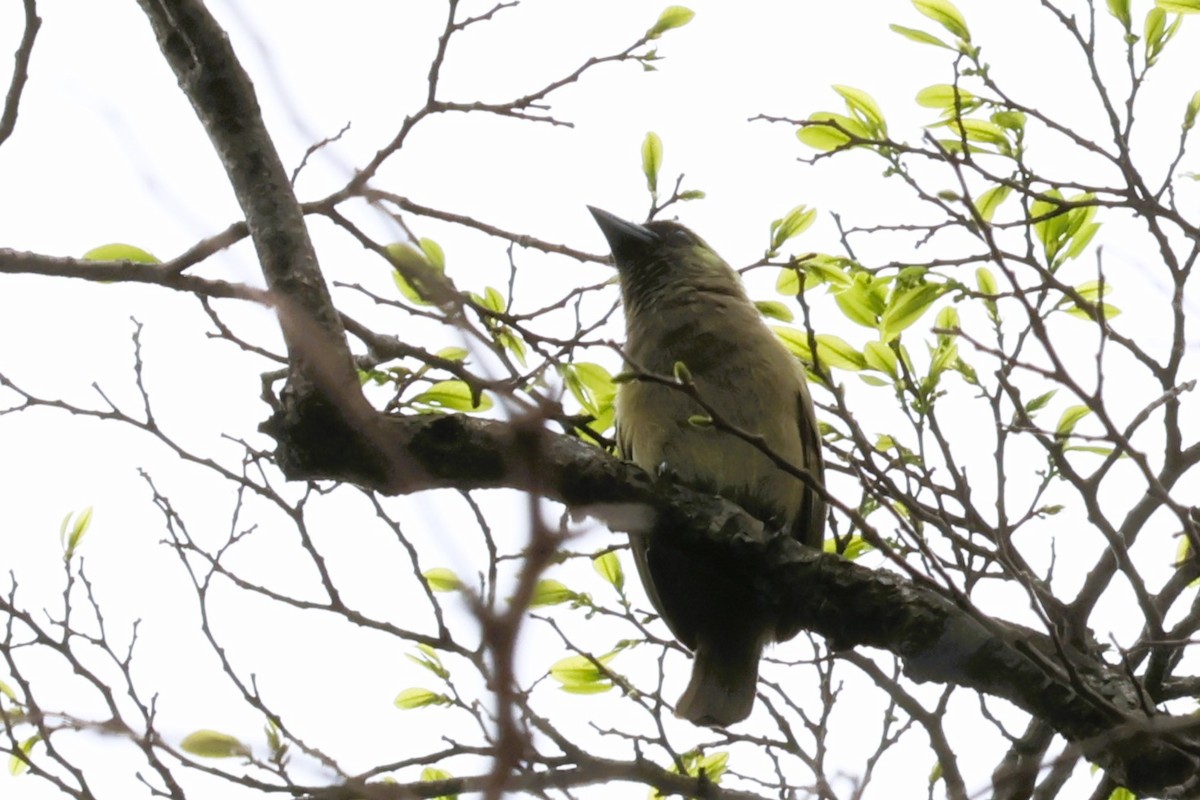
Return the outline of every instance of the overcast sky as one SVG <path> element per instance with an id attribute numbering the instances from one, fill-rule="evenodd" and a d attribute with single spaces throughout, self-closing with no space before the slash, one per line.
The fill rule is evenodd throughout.
<path id="1" fill-rule="evenodd" d="M 635 64 L 606 65 L 554 96 L 550 115 L 574 127 L 531 124 L 474 114 L 431 121 L 375 183 L 425 204 L 595 253 L 605 247 L 584 206 L 594 204 L 630 218 L 644 217 L 648 202 L 637 152 L 647 130 L 657 131 L 665 144 L 664 183 L 683 171 L 685 189 L 705 190 L 707 199 L 675 210 L 735 266 L 761 257 L 770 221 L 801 202 L 866 225 L 886 217 L 898 199 L 876 160 L 854 156 L 810 168 L 790 126 L 747 121 L 759 113 L 800 119 L 815 110 L 842 110 L 833 83 L 864 88 L 880 102 L 894 136 L 914 141 L 936 114 L 912 102 L 919 88 L 950 80 L 950 55 L 889 32 L 889 22 L 944 33 L 902 0 L 851 2 L 696 0 L 694 22 L 660 40 L 658 72 L 646 74 Z M 168 259 L 240 218 L 220 165 L 133 0 L 44 0 L 38 11 L 44 19 L 15 135 L 0 148 L 0 246 L 71 257 L 108 242 L 129 242 Z M 230 709 L 210 719 L 216 698 L 193 690 L 191 667 L 213 667 L 194 637 L 172 634 L 174 624 L 195 614 L 162 601 L 179 595 L 180 574 L 158 545 L 162 524 L 136 469 L 160 470 L 200 527 L 229 528 L 230 499 L 187 491 L 189 478 L 161 448 L 118 430 L 46 413 L 0 418 L 0 567 L 14 567 L 29 605 L 54 602 L 62 570 L 56 530 L 65 512 L 95 505 L 97 520 L 85 553 L 116 619 L 147 618 L 146 634 L 165 636 L 169 648 L 148 647 L 142 665 L 171 695 L 169 726 L 220 727 L 253 736 L 262 722 Z M 4 373 L 44 395 L 95 404 L 94 380 L 118 403 L 138 404 L 131 386 L 131 313 L 143 324 L 148 381 L 164 422 L 183 443 L 203 453 L 235 459 L 239 449 L 220 433 L 251 437 L 267 410 L 258 401 L 260 363 L 227 364 L 233 349 L 204 339 L 207 323 L 195 304 L 146 287 L 113 287 L 0 276 L 0 349 Z M 340 185 L 393 135 L 405 114 L 421 106 L 443 2 L 331 2 L 211 2 L 255 81 L 267 121 L 289 170 L 309 146 L 351 124 L 343 139 L 318 154 L 296 184 L 300 199 L 317 199 Z M 453 41 L 440 93 L 447 99 L 501 101 L 522 95 L 574 69 L 587 57 L 621 50 L 653 22 L 662 6 L 638 0 L 527 0 Z M 1079 92 L 1084 68 L 1057 23 L 1032 0 L 961 0 L 960 6 L 998 79 L 1027 102 L 1101 138 L 1097 106 Z M 1199 26 L 1186 23 L 1147 92 L 1142 151 L 1151 165 L 1166 157 L 1200 70 Z M 398 725 L 390 696 L 406 683 L 395 662 L 380 664 L 372 687 L 339 680 L 341 663 L 331 659 L 327 685 L 289 687 L 297 703 L 370 709 L 355 727 Z M 441 241 L 459 285 L 474 289 L 505 279 L 507 266 L 495 244 L 430 221 L 417 232 Z M 313 229 L 324 265 L 348 279 L 387 285 L 388 275 L 360 265 L 364 253 L 318 222 Z M 561 287 L 604 278 L 603 268 L 530 257 L 528 286 Z M 201 268 L 201 274 L 261 284 L 251 248 L 244 242 Z M 278 343 L 268 311 L 244 306 L 229 312 L 247 334 Z M 19 2 L 0 3 L 0 53 L 16 49 L 21 21 Z M 834 221 L 825 212 L 805 240 L 811 250 L 838 250 Z M 47 797 L 41 784 L 0 776 L 0 796 Z M 363 221 L 384 239 L 401 237 L 386 220 L 365 213 Z M 859 257 L 902 261 L 891 239 Z M 1075 164 L 1049 149 L 1033 155 L 1068 174 Z M 927 775 L 933 756 L 918 747 L 911 769 Z M 470 558 L 446 541 L 444 562 L 464 566 Z M 1116 42 L 1115 24 L 1100 8 L 1100 24 Z M 1120 259 L 1124 241 L 1112 235 L 1106 244 Z M 250 624 L 243 637 L 260 640 L 265 630 Z M 1122 68 L 1116 49 L 1111 77 L 1119 82 Z M 412 514 L 430 516 L 429 507 L 412 503 Z M 1150 5 L 1134 1 L 1137 20 Z M 367 744 L 362 767 L 376 754 Z M 491 5 L 463 3 L 476 13 Z"/>

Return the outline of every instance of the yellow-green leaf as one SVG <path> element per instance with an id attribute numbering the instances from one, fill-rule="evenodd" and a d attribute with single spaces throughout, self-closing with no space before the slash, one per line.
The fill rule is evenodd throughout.
<path id="1" fill-rule="evenodd" d="M 953 50 L 955 49 L 935 36 L 924 31 L 903 26 L 896 24 L 890 24 L 889 28 L 893 31 L 915 42 L 927 44 Z"/>
<path id="2" fill-rule="evenodd" d="M 581 694 L 588 694 L 604 692 L 613 688 L 613 682 L 594 661 L 606 666 L 617 653 L 611 652 L 592 659 L 583 655 L 575 655 L 564 658 L 551 665 L 549 673 L 560 685 L 564 691 Z"/>
<path id="3" fill-rule="evenodd" d="M 657 182 L 663 156 L 663 146 L 660 138 L 655 132 L 647 132 L 641 147 L 642 169 L 647 181 L 647 186 L 652 195 L 657 195 Z"/>
<path id="4" fill-rule="evenodd" d="M 394 700 L 394 704 L 398 709 L 409 710 L 434 705 L 449 705 L 452 701 L 448 696 L 434 692 L 430 690 L 418 687 L 411 687 L 400 692 Z"/>
<path id="5" fill-rule="evenodd" d="M 435 767 L 430 766 L 423 768 L 419 779 L 423 782 L 447 781 L 452 780 L 455 776 L 445 770 Z M 447 794 L 435 797 L 431 800 L 458 800 L 459 794 Z"/>
<path id="6" fill-rule="evenodd" d="M 1127 33 L 1131 28 L 1130 0 L 1107 0 L 1107 7 L 1110 14 L 1120 21 Z"/>
<path id="7" fill-rule="evenodd" d="M 887 128 L 885 119 L 880 108 L 875 100 L 865 91 L 849 86 L 836 84 L 831 87 L 842 96 L 853 116 L 860 120 L 876 138 L 882 138 L 886 133 Z"/>
<path id="8" fill-rule="evenodd" d="M 1172 13 L 1185 14 L 1200 13 L 1200 0 L 1156 0 L 1156 7 L 1165 12 Z"/>
<path id="9" fill-rule="evenodd" d="M 1084 405 L 1073 405 L 1064 410 L 1056 428 L 1056 434 L 1063 437 L 1070 435 L 1079 421 L 1091 413 L 1091 409 Z"/>
<path id="10" fill-rule="evenodd" d="M 990 295 L 996 295 L 998 292 L 998 287 L 995 279 L 989 268 L 980 266 L 976 269 L 976 280 L 978 288 L 981 294 Z"/>
<path id="11" fill-rule="evenodd" d="M 926 283 L 895 291 L 880 319 L 881 335 L 886 339 L 890 339 L 916 322 L 944 292 L 945 288 L 941 285 Z"/>
<path id="12" fill-rule="evenodd" d="M 64 552 L 64 559 L 69 561 L 73 556 L 83 537 L 89 529 L 93 515 L 93 507 L 89 506 L 77 515 L 72 523 L 72 513 L 65 516 L 60 526 L 60 539 Z"/>
<path id="13" fill-rule="evenodd" d="M 852 136 L 864 139 L 871 138 L 870 134 L 859 121 L 848 116 L 831 112 L 818 112 L 811 115 L 804 125 L 797 132 L 797 136 L 801 142 L 817 150 L 831 151 L 849 144 Z"/>
<path id="14" fill-rule="evenodd" d="M 694 16 L 694 11 L 682 6 L 669 6 L 662 12 L 654 25 L 644 35 L 649 39 L 657 39 L 666 31 L 684 26 L 690 22 Z"/>
<path id="15" fill-rule="evenodd" d="M 617 554 L 612 550 L 593 557 L 593 566 L 597 573 L 621 593 L 624 585 L 624 572 Z"/>
<path id="16" fill-rule="evenodd" d="M 991 222 L 997 209 L 1011 194 L 1011 187 L 1004 185 L 998 185 L 986 191 L 976 199 L 975 206 L 977 212 L 984 221 Z"/>
<path id="17" fill-rule="evenodd" d="M 162 262 L 156 256 L 136 246 L 122 243 L 112 243 L 93 248 L 83 254 L 82 259 L 92 261 L 128 261 L 136 263 L 157 264 Z"/>
<path id="18" fill-rule="evenodd" d="M 477 405 L 473 397 L 471 387 L 461 380 L 448 380 L 435 383 L 430 388 L 413 398 L 413 402 L 429 406 L 433 408 L 467 412 L 489 410 L 493 404 L 491 398 L 485 394 L 479 394 Z"/>
<path id="19" fill-rule="evenodd" d="M 439 592 L 459 591 L 463 585 L 456 573 L 445 567 L 436 567 L 423 572 L 422 576 L 432 591 Z"/>
<path id="20" fill-rule="evenodd" d="M 25 773 L 29 768 L 28 758 L 33 748 L 42 738 L 40 734 L 35 734 L 18 743 L 18 751 L 11 755 L 9 761 L 9 774 L 15 777 Z"/>
<path id="21" fill-rule="evenodd" d="M 816 338 L 818 360 L 826 366 L 853 371 L 863 370 L 867 366 L 864 356 L 843 339 L 835 335 L 829 334 L 818 334 Z"/>
<path id="22" fill-rule="evenodd" d="M 959 108 L 964 111 L 969 110 L 978 104 L 978 98 L 971 92 L 951 84 L 937 84 L 926 87 L 916 94 L 916 102 L 922 107 L 946 110 L 952 112 Z"/>
<path id="23" fill-rule="evenodd" d="M 913 5 L 918 11 L 941 25 L 951 33 L 964 41 L 970 41 L 970 33 L 964 18 L 955 5 L 947 0 L 913 0 Z"/>
<path id="24" fill-rule="evenodd" d="M 792 322 L 794 319 L 794 313 L 785 305 L 776 301 L 756 301 L 755 305 L 759 312 L 762 316 L 779 320 L 785 322 Z"/>
<path id="25" fill-rule="evenodd" d="M 234 736 L 211 730 L 202 729 L 194 732 L 185 737 L 180 745 L 181 749 L 190 754 L 206 758 L 222 758 L 250 756 L 250 749 Z"/>
<path id="26" fill-rule="evenodd" d="M 571 601 L 578 597 L 576 593 L 557 580 L 551 579 L 542 579 L 536 583 L 530 603 L 530 607 L 540 607 L 556 605 Z"/>
<path id="27" fill-rule="evenodd" d="M 863 352 L 864 359 L 867 367 L 887 374 L 893 378 L 898 377 L 898 362 L 895 353 L 890 346 L 883 342 L 877 341 L 870 341 L 865 346 Z"/>
<path id="28" fill-rule="evenodd" d="M 443 680 L 449 677 L 449 671 L 443 664 L 436 650 L 425 644 L 416 645 L 417 655 L 406 654 L 406 658 L 429 671 Z"/>

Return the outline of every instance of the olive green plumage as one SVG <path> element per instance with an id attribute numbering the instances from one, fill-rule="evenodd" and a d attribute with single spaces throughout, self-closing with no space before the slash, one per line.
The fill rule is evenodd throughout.
<path id="1" fill-rule="evenodd" d="M 824 477 L 820 440 L 803 368 L 767 328 L 734 271 L 695 234 L 676 222 L 656 221 L 639 226 L 592 207 L 592 213 L 608 241 L 619 273 L 627 335 L 625 353 L 632 370 L 670 377 L 678 362 L 685 364 L 694 387 L 720 418 L 745 432 L 761 435 L 772 451 L 820 481 Z M 755 699 L 759 658 L 766 643 L 792 637 L 794 630 L 783 630 L 745 582 L 734 582 L 711 560 L 655 546 L 654 532 L 631 539 L 635 560 L 647 594 L 676 637 L 696 654 L 691 681 L 677 705 L 677 714 L 699 724 L 728 725 L 748 717 Z M 670 386 L 635 380 L 620 385 L 616 402 L 617 438 L 622 455 L 648 470 L 667 473 L 696 488 L 719 493 L 807 545 L 822 546 L 826 505 L 817 493 L 773 463 L 760 449 L 731 433 L 688 423 L 690 417 L 704 412 L 692 399 Z"/>

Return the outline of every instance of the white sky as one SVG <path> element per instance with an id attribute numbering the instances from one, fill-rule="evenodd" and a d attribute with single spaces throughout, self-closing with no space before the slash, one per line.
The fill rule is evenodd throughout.
<path id="1" fill-rule="evenodd" d="M 893 134 L 913 141 L 935 114 L 911 102 L 918 89 L 950 79 L 948 53 L 908 42 L 888 30 L 890 21 L 941 33 L 906 2 L 879 0 L 845 3 L 696 0 L 694 22 L 660 40 L 658 72 L 646 75 L 636 64 L 606 65 L 554 97 L 552 114 L 575 128 L 530 124 L 472 114 L 432 120 L 375 182 L 421 203 L 594 252 L 604 249 L 585 204 L 640 219 L 648 204 L 637 151 L 647 129 L 665 141 L 664 187 L 681 171 L 709 197 L 674 210 L 735 266 L 755 260 L 766 246 L 768 222 L 800 203 L 841 212 L 854 224 L 892 219 L 903 194 L 879 178 L 881 164 L 862 155 L 807 168 L 791 127 L 746 121 L 758 112 L 798 118 L 817 110 L 842 110 L 832 82 L 863 88 L 880 101 Z M 126 240 L 167 259 L 239 218 L 222 170 L 133 1 L 55 0 L 38 9 L 44 20 L 16 133 L 0 150 L 0 246 L 76 256 L 99 244 Z M 167 732 L 210 726 L 253 739 L 262 722 L 232 705 L 228 690 L 197 681 L 214 663 L 193 633 L 195 614 L 178 563 L 158 544 L 163 524 L 136 469 L 149 468 L 201 537 L 217 540 L 229 529 L 229 489 L 178 465 L 161 447 L 117 428 L 41 413 L 0 418 L 0 566 L 14 568 L 27 605 L 53 604 L 62 579 L 57 524 L 66 512 L 94 504 L 97 519 L 82 552 L 115 627 L 144 617 L 141 670 L 162 688 Z M 222 431 L 249 438 L 267 411 L 257 400 L 262 363 L 236 358 L 230 346 L 205 340 L 208 323 L 193 302 L 147 287 L 111 287 L 6 275 L 0 278 L 0 370 L 38 394 L 94 404 L 93 380 L 132 410 L 130 314 L 142 322 L 148 384 L 163 425 L 188 448 L 234 460 L 239 448 L 220 438 Z M 443 3 L 409 2 L 213 2 L 256 83 L 267 120 L 289 169 L 311 143 L 353 124 L 345 138 L 316 157 L 297 184 L 301 199 L 316 199 L 344 183 L 420 104 Z M 230 648 L 276 679 L 277 702 L 317 730 L 332 725 L 359 743 L 348 767 L 394 758 L 396 737 L 429 735 L 389 705 L 396 691 L 420 680 L 390 644 L 357 639 L 354 650 L 331 652 L 320 620 L 279 618 L 239 604 L 240 627 L 229 620 Z M 500 101 L 524 94 L 572 70 L 587 56 L 621 49 L 653 22 L 662 6 L 633 0 L 529 0 L 453 41 L 440 92 L 445 99 Z M 999 79 L 1017 96 L 1101 137 L 1093 104 L 1079 92 L 1081 69 L 1059 26 L 1032 0 L 958 3 Z M 1139 123 L 1162 134 L 1138 140 L 1149 165 L 1169 155 L 1200 64 L 1197 24 L 1186 24 L 1145 93 L 1150 102 Z M 393 567 L 361 521 L 365 503 L 352 500 L 330 509 L 326 538 L 363 536 L 342 567 L 360 577 L 362 604 L 386 614 L 397 598 L 368 588 L 388 585 Z M 431 221 L 417 230 L 444 245 L 451 274 L 465 289 L 504 284 L 508 267 L 496 244 Z M 322 222 L 313 229 L 327 274 L 387 291 L 388 275 Z M 603 279 L 603 269 L 521 253 L 524 287 L 563 287 Z M 261 284 L 251 249 L 245 242 L 202 267 L 201 274 Z M 273 320 L 261 308 L 222 306 L 243 334 L 274 346 Z M 900 776 L 926 776 L 934 761 L 917 736 L 908 761 L 884 764 Z M 1136 269 L 1139 257 L 1116 224 L 1100 234 L 1113 259 Z M 422 499 L 399 501 L 415 526 L 436 528 L 445 510 Z M 0 3 L 0 53 L 16 49 L 19 3 Z M 469 573 L 473 543 L 443 537 L 441 562 Z M 806 249 L 838 251 L 833 221 L 825 213 L 804 240 Z M 269 534 L 245 565 L 285 581 L 288 566 L 272 563 Z M 47 797 L 40 784 L 0 776 L 0 796 Z M 1063 177 L 1081 166 L 1050 149 L 1033 157 Z M 894 237 L 859 252 L 864 261 L 901 259 Z M 119 768 L 99 775 L 120 797 L 139 796 Z M 964 747 L 964 768 L 982 789 L 992 756 L 974 763 Z M 263 653 L 261 642 L 291 638 L 305 647 Z M 382 238 L 400 238 L 383 220 L 359 214 Z M 602 714 L 593 699 L 564 698 L 584 715 Z M 666 685 L 671 697 L 682 687 L 683 671 Z M 1137 319 L 1138 303 L 1122 298 L 1129 319 Z M 847 775 L 857 771 L 852 754 L 843 754 Z M 1150 6 L 1134 0 L 1135 20 Z M 1116 28 L 1100 8 L 1104 30 Z"/>

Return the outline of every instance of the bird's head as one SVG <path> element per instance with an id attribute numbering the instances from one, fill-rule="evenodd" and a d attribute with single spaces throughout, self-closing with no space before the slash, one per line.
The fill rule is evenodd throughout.
<path id="1" fill-rule="evenodd" d="M 635 313 L 654 306 L 663 297 L 670 297 L 681 291 L 709 291 L 744 296 L 739 277 L 700 237 L 683 225 L 673 221 L 653 221 L 643 224 L 629 222 L 601 209 L 588 207 L 608 242 L 620 277 L 624 304 L 627 313 Z"/>

